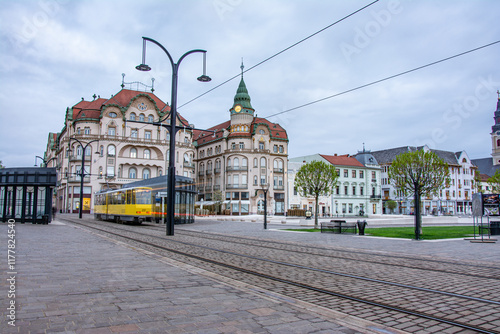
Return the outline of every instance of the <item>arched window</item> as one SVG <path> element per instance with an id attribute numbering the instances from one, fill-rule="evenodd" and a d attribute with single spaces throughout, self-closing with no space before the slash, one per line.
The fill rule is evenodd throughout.
<path id="1" fill-rule="evenodd" d="M 133 179 L 135 179 L 137 176 L 137 171 L 134 167 L 130 167 L 132 168 L 129 168 L 129 173 L 128 178 Z"/>
<path id="2" fill-rule="evenodd" d="M 184 163 L 190 163 L 190 159 L 191 160 L 189 155 L 186 153 L 184 155 Z"/>
<path id="3" fill-rule="evenodd" d="M 154 119 L 153 115 L 148 115 L 148 122 L 152 123 L 154 120 Z"/>
<path id="4" fill-rule="evenodd" d="M 77 147 L 76 154 L 79 158 L 80 157 L 82 156 L 82 146 L 80 145 Z"/>
<path id="5" fill-rule="evenodd" d="M 266 166 L 266 158 L 262 157 L 260 160 L 260 166 L 261 168 L 265 168 Z"/>
<path id="6" fill-rule="evenodd" d="M 100 156 L 103 156 L 104 148 L 101 144 L 100 149 Z"/>
<path id="7" fill-rule="evenodd" d="M 236 158 L 234 158 L 233 165 L 235 168 L 239 167 L 239 160 L 236 156 Z"/>
<path id="8" fill-rule="evenodd" d="M 255 174 L 254 179 L 254 185 L 258 185 L 258 178 Z"/>
<path id="9" fill-rule="evenodd" d="M 150 170 L 147 168 L 146 167 L 143 171 L 143 179 L 149 179 L 150 177 Z"/>
<path id="10" fill-rule="evenodd" d="M 242 161 L 242 167 L 246 167 L 245 168 L 248 166 L 248 162 L 247 158 L 243 158 Z"/>
<path id="11" fill-rule="evenodd" d="M 100 166 L 98 172 L 98 178 L 102 178 L 103 174 L 103 168 L 104 167 Z"/>
<path id="12" fill-rule="evenodd" d="M 130 158 L 137 158 L 137 149 L 133 148 L 131 148 L 130 153 Z"/>
<path id="13" fill-rule="evenodd" d="M 107 152 L 108 156 L 115 156 L 115 146 L 113 145 L 109 145 L 107 148 Z"/>
<path id="14" fill-rule="evenodd" d="M 231 167 L 231 160 L 229 157 L 227 161 L 227 166 L 230 167 Z"/>
<path id="15" fill-rule="evenodd" d="M 132 112 L 130 115 L 130 119 L 131 121 L 135 121 L 136 119 L 136 114 Z"/>
<path id="16" fill-rule="evenodd" d="M 254 165 L 253 163 L 254 167 L 258 167 L 258 159 L 256 158 L 254 158 Z"/>
<path id="17" fill-rule="evenodd" d="M 144 159 L 150 159 L 151 157 L 151 153 L 149 149 L 145 149 L 144 152 Z"/>
<path id="18" fill-rule="evenodd" d="M 139 116 L 139 121 L 144 121 L 145 119 L 145 115 L 141 113 Z"/>

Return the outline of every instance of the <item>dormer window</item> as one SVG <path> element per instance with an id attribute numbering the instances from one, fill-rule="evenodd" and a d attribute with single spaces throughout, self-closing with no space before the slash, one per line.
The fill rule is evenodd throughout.
<path id="1" fill-rule="evenodd" d="M 114 112 L 111 112 L 108 114 L 110 118 L 116 118 L 117 116 L 118 115 Z"/>

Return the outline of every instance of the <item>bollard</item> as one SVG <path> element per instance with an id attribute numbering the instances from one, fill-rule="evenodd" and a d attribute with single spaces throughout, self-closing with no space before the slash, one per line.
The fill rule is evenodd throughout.
<path id="1" fill-rule="evenodd" d="M 359 233 L 359 235 L 365 235 L 364 231 L 367 224 L 366 220 L 363 221 L 359 220 L 357 222 Z"/>

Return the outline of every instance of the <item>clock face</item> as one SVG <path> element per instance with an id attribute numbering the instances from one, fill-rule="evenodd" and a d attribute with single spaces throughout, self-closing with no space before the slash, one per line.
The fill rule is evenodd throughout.
<path id="1" fill-rule="evenodd" d="M 234 108 L 235 112 L 237 112 L 237 113 L 241 111 L 242 107 L 240 105 L 236 105 Z"/>
<path id="2" fill-rule="evenodd" d="M 143 111 L 147 109 L 147 105 L 143 102 L 141 103 L 139 103 L 137 107 L 139 110 Z"/>

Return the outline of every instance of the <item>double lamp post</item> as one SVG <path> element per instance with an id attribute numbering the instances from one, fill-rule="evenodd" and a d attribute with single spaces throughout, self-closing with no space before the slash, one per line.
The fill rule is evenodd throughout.
<path id="1" fill-rule="evenodd" d="M 169 143 L 169 162 L 167 180 L 167 200 L 166 227 L 167 229 L 166 234 L 169 236 L 174 235 L 174 218 L 175 196 L 175 138 L 176 132 L 181 128 L 176 126 L 177 114 L 177 95 L 178 69 L 181 62 L 187 55 L 194 53 L 203 53 L 203 75 L 197 78 L 200 82 L 208 82 L 212 79 L 206 75 L 206 50 L 197 49 L 189 51 L 183 54 L 176 63 L 164 46 L 152 39 L 147 37 L 143 37 L 143 44 L 142 63 L 136 67 L 137 70 L 142 71 L 150 71 L 151 67 L 145 64 L 146 50 L 146 42 L 152 42 L 161 48 L 169 58 L 172 69 L 172 77 L 171 100 L 170 114 L 165 118 L 154 124 L 160 126 L 164 126 L 162 123 L 167 117 L 170 117 L 170 124 L 164 127 L 167 127 L 170 134 Z"/>

